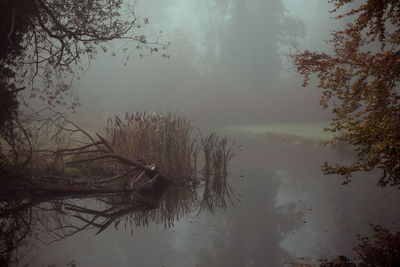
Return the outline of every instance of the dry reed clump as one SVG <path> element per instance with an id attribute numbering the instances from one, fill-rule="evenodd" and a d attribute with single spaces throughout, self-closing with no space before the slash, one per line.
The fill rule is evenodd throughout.
<path id="1" fill-rule="evenodd" d="M 92 228 L 98 229 L 98 234 L 113 224 L 117 227 L 120 223 L 137 226 L 143 226 L 152 223 L 161 224 L 167 228 L 173 226 L 174 222 L 185 215 L 205 209 L 212 212 L 217 209 L 224 208 L 229 200 L 234 204 L 234 192 L 227 182 L 229 174 L 228 165 L 236 150 L 234 143 L 229 143 L 226 139 L 213 134 L 203 137 L 199 131 L 195 131 L 189 120 L 176 114 L 148 114 L 144 113 L 128 114 L 122 119 L 117 116 L 113 119 L 108 119 L 103 135 L 92 135 L 65 118 L 62 114 L 56 113 L 56 117 L 46 121 L 46 127 L 40 126 L 35 138 L 27 139 L 30 143 L 30 161 L 26 164 L 27 178 L 32 185 L 31 196 L 34 201 L 26 207 L 30 209 L 36 206 L 42 210 L 49 211 L 47 217 L 35 217 L 39 231 L 51 242 L 63 239 L 85 229 Z M 80 200 L 72 201 L 76 197 L 95 197 L 100 203 L 98 207 L 81 203 Z M 11 221 L 18 216 L 12 215 L 13 210 L 23 210 L 13 205 L 9 212 Z M 40 207 L 42 200 L 51 202 Z M 16 157 L 24 154 L 17 152 Z"/>
<path id="2" fill-rule="evenodd" d="M 125 114 L 124 120 L 117 116 L 113 119 L 108 119 L 104 135 L 107 141 L 117 153 L 131 159 L 142 160 L 144 164 L 156 167 L 162 175 L 173 179 L 177 184 L 165 193 L 158 213 L 165 213 L 171 216 L 170 209 L 174 210 L 172 217 L 187 213 L 197 208 L 213 211 L 217 208 L 225 208 L 227 198 L 233 203 L 238 199 L 233 199 L 235 192 L 227 183 L 229 162 L 235 154 L 235 143 L 229 143 L 227 139 L 213 134 L 203 137 L 192 125 L 189 120 L 176 114 L 156 114 L 136 113 L 134 114 Z"/>
<path id="3" fill-rule="evenodd" d="M 204 156 L 204 165 L 203 169 L 204 185 L 203 195 L 201 203 L 201 208 L 206 208 L 212 212 L 215 208 L 226 208 L 226 198 L 230 199 L 233 203 L 234 191 L 227 182 L 228 172 L 228 164 L 235 154 L 233 149 L 235 142 L 229 145 L 226 138 L 221 138 L 214 134 L 210 134 L 209 136 L 201 139 L 201 145 Z"/>
<path id="4" fill-rule="evenodd" d="M 156 114 L 136 113 L 134 114 L 125 114 L 125 118 L 121 119 L 117 116 L 113 119 L 108 119 L 105 131 L 105 138 L 109 144 L 113 147 L 114 151 L 129 158 L 138 160 L 148 166 L 153 166 L 157 168 L 161 174 L 179 180 L 194 177 L 196 172 L 196 160 L 198 147 L 196 140 L 192 138 L 192 126 L 189 120 L 176 114 Z"/>
<path id="5" fill-rule="evenodd" d="M 54 112 L 53 116 L 36 125 L 36 135 L 28 139 L 30 158 L 25 169 L 23 179 L 32 184 L 32 191 L 47 194 L 80 194 L 110 192 L 131 193 L 128 200 L 124 194 L 117 204 L 113 202 L 113 210 L 133 212 L 138 224 L 142 223 L 141 218 L 146 218 L 169 225 L 176 218 L 200 208 L 212 211 L 219 208 L 225 208 L 228 199 L 233 203 L 232 196 L 234 192 L 227 182 L 229 162 L 234 155 L 234 143 L 228 144 L 227 138 L 221 138 L 213 134 L 203 137 L 200 132 L 196 131 L 188 119 L 176 114 L 148 114 L 144 113 L 126 114 L 123 119 L 117 116 L 113 119 L 108 119 L 102 135 L 98 134 L 92 135 L 70 121 L 62 114 Z M 143 209 L 136 204 L 145 200 L 150 204 Z M 17 152 L 16 157 L 27 153 Z"/>

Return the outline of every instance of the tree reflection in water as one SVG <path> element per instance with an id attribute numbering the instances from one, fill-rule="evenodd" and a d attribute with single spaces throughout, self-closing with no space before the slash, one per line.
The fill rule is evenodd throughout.
<path id="1" fill-rule="evenodd" d="M 227 140 L 213 134 L 200 138 L 197 144 L 198 148 L 194 149 L 189 153 L 181 148 L 179 149 L 191 157 L 188 161 L 191 165 L 181 164 L 182 168 L 175 167 L 186 160 L 182 158 L 171 163 L 172 158 L 161 158 L 153 152 L 152 162 L 156 162 L 158 168 L 154 171 L 128 168 L 129 176 L 125 171 L 126 167 L 119 162 L 117 172 L 110 174 L 118 177 L 117 181 L 107 177 L 107 183 L 98 182 L 90 185 L 90 178 L 83 177 L 77 182 L 77 178 L 73 179 L 70 186 L 55 181 L 69 181 L 63 177 L 58 180 L 52 177 L 54 183 L 46 182 L 45 187 L 39 185 L 20 192 L 2 192 L 0 199 L 0 236 L 1 240 L 0 255 L 3 264 L 16 264 L 23 256 L 28 248 L 39 243 L 48 245 L 54 242 L 62 240 L 85 230 L 93 229 L 97 235 L 110 226 L 130 225 L 132 234 L 134 227 L 147 226 L 150 222 L 162 225 L 166 228 L 173 226 L 174 221 L 192 212 L 199 212 L 204 209 L 212 212 L 226 207 L 228 202 L 233 202 L 238 199 L 233 189 L 229 186 L 227 179 L 229 175 L 228 164 L 234 153 L 232 146 L 228 145 Z M 105 146 L 112 145 L 113 155 L 127 153 L 121 141 L 121 148 L 114 142 L 104 141 Z M 86 158 L 74 160 L 79 163 L 86 164 Z M 40 180 L 45 182 L 45 176 L 41 174 Z M 198 152 L 203 152 L 202 156 L 198 158 Z M 139 158 L 135 155 L 130 158 Z M 203 167 L 199 169 L 200 162 Z M 177 121 L 171 120 L 171 124 Z"/>
<path id="2" fill-rule="evenodd" d="M 400 266 L 400 231 L 392 232 L 388 229 L 379 225 L 369 224 L 372 229 L 374 234 L 371 236 L 362 236 L 359 234 L 356 235 L 359 243 L 353 250 L 357 254 L 351 258 L 341 255 L 334 259 L 316 259 L 312 257 L 305 257 L 295 258 L 291 260 L 284 260 L 283 262 L 286 266 L 305 267 L 359 267 L 382 266 L 393 267 Z"/>

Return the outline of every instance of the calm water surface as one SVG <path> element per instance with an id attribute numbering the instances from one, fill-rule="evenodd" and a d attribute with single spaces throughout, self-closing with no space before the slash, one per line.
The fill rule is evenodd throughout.
<path id="1" fill-rule="evenodd" d="M 376 175 L 358 175 L 350 185 L 342 186 L 340 177 L 321 175 L 320 167 L 324 160 L 347 161 L 350 157 L 347 152 L 311 145 L 276 143 L 261 137 L 245 138 L 234 137 L 243 147 L 243 151 L 237 154 L 231 164 L 231 184 L 240 195 L 240 203 L 236 202 L 235 206 L 229 205 L 226 210 L 197 212 L 175 219 L 174 226 L 168 227 L 150 222 L 148 227 L 136 227 L 121 222 L 116 228 L 113 224 L 96 236 L 97 230 L 81 231 L 59 242 L 55 242 L 50 245 L 44 245 L 33 241 L 20 265 L 27 263 L 31 266 L 47 266 L 52 263 L 58 266 L 65 266 L 73 260 L 77 266 L 246 266 L 284 266 L 282 261 L 304 256 L 317 257 L 330 257 L 341 254 L 351 255 L 351 248 L 357 244 L 355 234 L 359 233 L 365 235 L 371 233 L 367 223 L 379 224 L 390 229 L 397 229 L 399 210 L 398 204 L 400 199 L 397 189 L 378 189 L 375 185 Z M 86 200 L 74 200 L 84 202 L 88 205 L 98 205 Z"/>

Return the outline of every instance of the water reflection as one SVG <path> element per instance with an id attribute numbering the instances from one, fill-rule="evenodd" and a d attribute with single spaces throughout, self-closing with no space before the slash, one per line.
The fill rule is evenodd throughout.
<path id="1" fill-rule="evenodd" d="M 341 152 L 327 148 L 303 145 L 277 144 L 254 138 L 240 141 L 245 150 L 234 159 L 232 166 L 237 165 L 246 178 L 237 182 L 236 188 L 240 189 L 242 203 L 234 210 L 229 210 L 216 218 L 209 218 L 203 225 L 224 224 L 223 228 L 217 230 L 208 236 L 211 240 L 205 241 L 197 239 L 192 242 L 202 242 L 197 251 L 197 266 L 288 266 L 284 262 L 295 257 L 334 258 L 338 255 L 352 256 L 352 248 L 356 245 L 357 239 L 355 235 L 371 236 L 369 223 L 378 224 L 393 230 L 393 220 L 398 218 L 399 210 L 397 203 L 399 198 L 397 189 L 377 189 L 374 175 L 359 174 L 350 185 L 341 185 L 341 177 L 324 176 L 319 169 L 323 161 L 343 159 Z"/>
<path id="2" fill-rule="evenodd" d="M 301 257 L 306 257 L 334 259 L 338 255 L 346 255 L 351 257 L 352 248 L 357 245 L 356 233 L 366 236 L 371 236 L 371 230 L 367 223 L 381 225 L 393 231 L 393 227 L 399 225 L 391 223 L 398 219 L 399 210 L 398 205 L 399 197 L 397 189 L 376 190 L 374 175 L 370 175 L 371 182 L 366 182 L 367 177 L 360 175 L 350 184 L 345 186 L 341 185 L 341 178 L 321 175 L 320 166 L 324 160 L 337 160 L 343 158 L 343 154 L 324 148 L 313 146 L 269 143 L 259 139 L 243 140 L 238 143 L 243 144 L 244 150 L 236 155 L 230 163 L 230 171 L 239 176 L 243 174 L 245 178 L 232 179 L 229 184 L 239 189 L 241 203 L 235 207 L 220 211 L 221 205 L 214 206 L 214 214 L 207 212 L 197 213 L 200 209 L 206 211 L 208 205 L 202 204 L 204 184 L 186 188 L 176 185 L 165 187 L 155 208 L 137 212 L 117 219 L 98 235 L 93 235 L 102 228 L 90 227 L 93 231 L 83 231 L 61 242 L 57 242 L 29 254 L 23 259 L 22 263 L 33 259 L 33 266 L 39 266 L 44 262 L 63 266 L 74 258 L 78 266 L 259 266 L 285 266 L 283 261 Z M 62 198 L 56 201 L 62 202 L 62 212 L 67 213 L 74 226 L 83 227 L 87 222 L 72 216 L 76 214 L 89 221 L 98 215 L 85 213 L 81 208 L 98 211 L 106 211 L 114 205 L 117 212 L 130 207 L 118 204 L 128 200 L 131 194 L 121 195 L 110 194 L 83 200 Z M 98 216 L 95 221 L 99 224 L 105 221 L 106 217 Z M 168 222 L 175 224 L 173 228 L 164 229 L 164 222 L 168 228 Z M 149 227 L 133 227 L 136 222 Z M 81 207 L 71 211 L 65 207 Z M 151 196 L 147 205 L 154 203 Z M 133 228 L 133 238 L 128 234 Z M 115 230 L 115 224 L 122 231 Z M 211 181 L 208 188 L 213 188 Z M 37 213 L 46 214 L 43 210 Z M 160 225 L 152 225 L 156 221 Z M 126 225 L 127 231 L 123 230 Z"/>
<path id="3" fill-rule="evenodd" d="M 234 209 L 230 209 L 216 217 L 207 217 L 202 225 L 216 225 L 206 237 L 192 241 L 201 243 L 196 250 L 196 263 L 191 266 L 281 266 L 281 260 L 288 255 L 279 247 L 279 243 L 285 236 L 301 227 L 302 212 L 296 210 L 294 205 L 284 203 L 278 207 L 275 200 L 277 192 L 280 188 L 282 183 L 280 177 L 275 174 L 273 166 L 277 166 L 276 161 L 280 156 L 279 151 L 274 151 L 272 146 L 266 146 L 258 140 L 239 140 L 245 149 L 233 161 L 232 165 L 238 168 L 245 178 L 234 181 L 234 188 L 240 188 L 241 204 Z M 275 160 L 269 158 L 275 152 Z"/>
<path id="4" fill-rule="evenodd" d="M 99 234 L 111 226 L 117 228 L 123 225 L 131 228 L 131 235 L 135 227 L 147 226 L 151 223 L 159 224 L 166 228 L 172 227 L 178 219 L 190 213 L 197 213 L 203 210 L 214 212 L 227 206 L 227 202 L 232 202 L 236 196 L 234 191 L 227 182 L 229 174 L 228 163 L 233 156 L 231 148 L 228 148 L 226 139 L 220 139 L 213 134 L 202 139 L 204 151 L 204 168 L 194 177 L 185 177 L 185 179 L 164 179 L 162 175 L 151 176 L 139 172 L 134 178 L 137 182 L 127 190 L 126 184 L 133 178 L 120 179 L 120 190 L 116 190 L 114 183 L 112 190 L 97 190 L 98 188 L 88 188 L 77 190 L 75 195 L 71 195 L 71 191 L 59 190 L 48 191 L 32 190 L 25 192 L 4 192 L 0 198 L 0 237 L 2 241 L 0 250 L 2 265 L 16 264 L 32 246 L 40 244 L 49 245 L 55 242 L 68 238 L 85 230 L 94 230 L 95 234 Z M 174 172 L 179 175 L 179 171 Z"/>

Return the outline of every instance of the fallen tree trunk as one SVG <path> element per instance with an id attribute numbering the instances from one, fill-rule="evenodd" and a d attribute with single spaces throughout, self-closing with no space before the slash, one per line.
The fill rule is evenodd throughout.
<path id="1" fill-rule="evenodd" d="M 149 196 L 154 195 L 158 200 L 168 186 L 177 190 L 189 189 L 194 192 L 201 187 L 203 191 L 199 200 L 200 206 L 210 209 L 217 207 L 225 207 L 225 197 L 231 198 L 233 191 L 226 182 L 228 175 L 228 164 L 233 155 L 232 148 L 233 142 L 229 147 L 225 138 L 220 138 L 213 134 L 203 138 L 200 133 L 192 134 L 193 127 L 187 119 L 176 115 L 164 114 L 148 115 L 144 113 L 127 114 L 122 121 L 118 116 L 107 121 L 103 136 L 98 133 L 91 134 L 66 118 L 63 114 L 52 111 L 51 116 L 37 125 L 36 141 L 30 140 L 26 151 L 13 148 L 13 154 L 23 163 L 19 169 L 17 160 L 15 166 L 9 174 L 12 186 L 15 190 L 7 190 L 9 195 L 77 195 L 117 193 L 131 192 Z M 22 136 L 29 137 L 28 131 L 24 130 Z M 199 161 L 204 165 L 199 169 Z M 40 141 L 42 145 L 34 145 Z"/>

